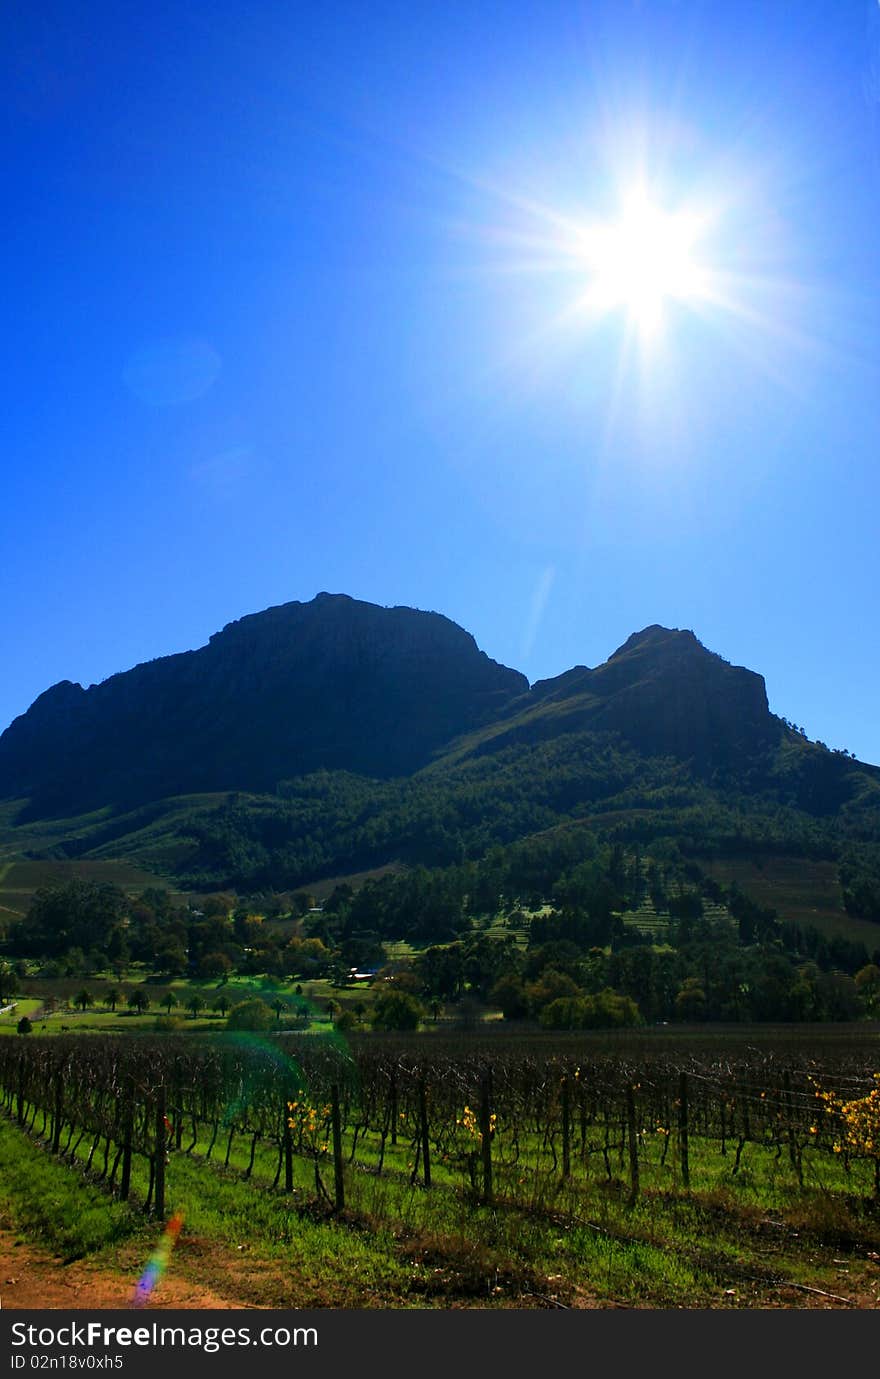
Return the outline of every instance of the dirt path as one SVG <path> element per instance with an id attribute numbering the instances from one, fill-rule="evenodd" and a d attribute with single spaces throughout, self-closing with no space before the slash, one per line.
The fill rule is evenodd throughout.
<path id="1" fill-rule="evenodd" d="M 13 1232 L 0 1229 L 0 1306 L 5 1310 L 50 1309 L 126 1309 L 130 1307 L 138 1268 L 129 1269 L 121 1263 L 118 1272 L 83 1260 L 65 1264 L 29 1243 L 17 1243 Z M 254 1306 L 235 1298 L 223 1297 L 198 1282 L 175 1277 L 172 1270 L 157 1286 L 148 1304 L 149 1308 L 212 1309 L 234 1309 Z"/>

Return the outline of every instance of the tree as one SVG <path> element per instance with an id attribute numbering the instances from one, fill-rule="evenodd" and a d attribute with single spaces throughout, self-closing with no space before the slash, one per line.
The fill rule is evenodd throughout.
<path id="1" fill-rule="evenodd" d="M 6 1003 L 17 993 L 19 985 L 18 978 L 10 964 L 3 962 L 0 966 L 0 1006 Z"/>
<path id="2" fill-rule="evenodd" d="M 500 1007 L 504 1018 L 510 1020 L 525 1018 L 529 1012 L 529 1005 L 524 985 L 520 977 L 514 971 L 502 975 L 497 981 L 490 992 L 490 1001 Z"/>
<path id="3" fill-rule="evenodd" d="M 202 913 L 207 917 L 220 917 L 226 920 L 234 906 L 234 896 L 223 893 L 218 893 L 205 896 L 201 902 Z"/>
<path id="4" fill-rule="evenodd" d="M 527 986 L 526 992 L 531 1013 L 539 1015 L 545 1006 L 556 1000 L 564 998 L 575 998 L 582 994 L 577 984 L 571 976 L 552 967 L 547 967 L 541 974 L 540 978 Z"/>
<path id="5" fill-rule="evenodd" d="M 880 1009 L 880 967 L 873 963 L 869 963 L 856 972 L 854 980 L 859 996 L 868 1015 L 872 1015 Z"/>
<path id="6" fill-rule="evenodd" d="M 114 1013 L 119 1002 L 120 998 L 120 993 L 115 987 L 111 987 L 106 992 L 104 998 L 105 1007 Z"/>
<path id="7" fill-rule="evenodd" d="M 271 1028 L 273 1016 L 270 1006 L 260 998 L 254 998 L 235 1005 L 230 1012 L 227 1021 L 227 1027 L 232 1030 L 255 1031 L 264 1031 Z"/>
<path id="8" fill-rule="evenodd" d="M 178 1003 L 173 993 L 169 991 L 166 994 L 160 1003 L 164 1006 L 169 1017 L 173 1008 Z"/>
<path id="9" fill-rule="evenodd" d="M 843 973 L 834 972 L 821 974 L 819 988 L 827 1019 L 834 1021 L 847 1021 L 855 1018 L 859 1012 L 859 992 L 853 978 Z"/>
<path id="10" fill-rule="evenodd" d="M 204 1009 L 206 1003 L 201 995 L 194 993 L 186 1003 L 186 1008 L 190 1013 L 193 1019 L 197 1018 L 198 1014 Z"/>
<path id="11" fill-rule="evenodd" d="M 513 936 L 497 938 L 482 934 L 467 939 L 462 948 L 464 976 L 472 993 L 484 1001 L 488 999 L 489 993 L 494 984 L 504 972 L 515 970 L 519 963 L 519 949 Z M 442 990 L 432 994 L 443 995 Z"/>
<path id="12" fill-rule="evenodd" d="M 188 964 L 185 948 L 180 941 L 172 937 L 161 942 L 155 951 L 154 958 L 155 968 L 171 977 L 180 976 L 186 972 Z"/>
<path id="13" fill-rule="evenodd" d="M 276 997 L 271 1004 L 274 1012 L 275 1012 L 277 1024 L 280 1025 L 281 1018 L 281 1014 L 287 1010 L 288 1008 L 285 1002 L 280 997 Z"/>
<path id="14" fill-rule="evenodd" d="M 641 1021 L 637 1005 L 630 997 L 622 995 L 609 987 L 594 995 L 566 996 L 555 999 L 541 1009 L 540 1020 L 542 1027 L 550 1029 L 594 1028 L 612 1028 L 636 1025 Z"/>
<path id="15" fill-rule="evenodd" d="M 222 993 L 213 1003 L 211 1008 L 213 1012 L 218 1012 L 222 1018 L 225 1016 L 230 1007 L 230 1000 Z"/>
<path id="16" fill-rule="evenodd" d="M 381 994 L 374 1003 L 371 1017 L 374 1028 L 388 1030 L 413 1030 L 417 1029 L 425 1014 L 424 1008 L 418 1000 L 406 991 L 390 990 Z"/>
<path id="17" fill-rule="evenodd" d="M 114 933 L 120 927 L 129 904 L 123 892 L 113 885 L 75 878 L 68 882 L 38 889 L 20 931 L 25 951 L 58 957 L 71 949 L 107 951 Z"/>
<path id="18" fill-rule="evenodd" d="M 330 962 L 330 951 L 320 939 L 315 937 L 305 939 L 293 937 L 282 952 L 282 965 L 285 972 L 292 976 L 318 977 L 327 970 Z"/>
<path id="19" fill-rule="evenodd" d="M 75 947 L 69 949 L 64 955 L 62 962 L 63 976 L 72 977 L 84 974 L 86 969 L 86 961 L 85 956 L 81 948 Z"/>
<path id="20" fill-rule="evenodd" d="M 208 979 L 217 979 L 228 975 L 233 967 L 233 963 L 226 953 L 218 951 L 207 952 L 198 962 L 198 976 Z"/>
<path id="21" fill-rule="evenodd" d="M 465 976 L 462 948 L 460 942 L 444 947 L 437 945 L 430 947 L 421 954 L 417 963 L 417 971 L 425 994 L 429 997 L 442 1000 L 455 1000 L 461 993 Z"/>
<path id="22" fill-rule="evenodd" d="M 641 1023 L 641 1015 L 637 1004 L 633 999 L 610 988 L 606 988 L 593 997 L 587 997 L 586 1001 L 595 1003 L 595 1027 L 632 1027 Z"/>
<path id="23" fill-rule="evenodd" d="M 149 998 L 141 988 L 138 988 L 128 996 L 128 1006 L 138 1014 L 142 1014 L 149 1008 L 150 1004 Z"/>
<path id="24" fill-rule="evenodd" d="M 588 1020 L 588 1012 L 592 1010 L 592 996 L 561 996 L 549 1002 L 541 1009 L 539 1018 L 542 1028 L 551 1029 L 569 1029 L 586 1027 Z"/>
<path id="25" fill-rule="evenodd" d="M 16 1027 L 19 1034 L 24 1035 L 31 1033 L 33 1028 L 32 1023 L 27 1016 L 22 1016 L 18 1022 Z"/>
<path id="26" fill-rule="evenodd" d="M 704 1017 L 706 1008 L 706 995 L 699 977 L 694 976 L 684 979 L 675 998 L 675 1012 L 678 1017 L 685 1020 L 699 1020 Z"/>
<path id="27" fill-rule="evenodd" d="M 94 999 L 91 993 L 85 987 L 74 997 L 74 1005 L 80 1008 L 83 1013 L 94 1003 Z"/>

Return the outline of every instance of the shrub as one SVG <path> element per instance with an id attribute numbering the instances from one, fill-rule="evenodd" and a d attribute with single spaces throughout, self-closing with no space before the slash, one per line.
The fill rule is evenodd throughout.
<path id="1" fill-rule="evenodd" d="M 559 997 L 543 1008 L 540 1015 L 540 1022 L 543 1028 L 551 1029 L 606 1028 L 632 1027 L 638 1025 L 641 1019 L 638 1007 L 632 999 L 617 992 L 611 988 L 605 988 L 595 996 L 582 994 L 574 997 Z"/>
<path id="2" fill-rule="evenodd" d="M 276 1021 L 271 1008 L 266 1002 L 259 998 L 253 998 L 235 1005 L 230 1012 L 227 1021 L 227 1028 L 231 1030 L 262 1031 L 270 1029 Z"/>
<path id="3" fill-rule="evenodd" d="M 183 1020 L 169 1015 L 157 1017 L 154 1024 L 155 1031 L 159 1033 L 168 1033 L 177 1032 L 185 1028 Z"/>

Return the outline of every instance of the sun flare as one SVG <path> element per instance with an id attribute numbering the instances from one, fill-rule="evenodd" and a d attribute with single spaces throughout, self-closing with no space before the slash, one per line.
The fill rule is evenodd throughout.
<path id="1" fill-rule="evenodd" d="M 694 302 L 706 293 L 706 275 L 695 256 L 702 226 L 699 217 L 684 212 L 670 213 L 656 206 L 645 191 L 637 188 L 624 199 L 619 218 L 614 222 L 598 224 L 583 231 L 579 253 L 591 277 L 585 300 L 587 306 L 600 313 L 618 309 L 625 311 L 642 335 L 652 335 L 662 323 L 665 304 L 671 300 Z"/>

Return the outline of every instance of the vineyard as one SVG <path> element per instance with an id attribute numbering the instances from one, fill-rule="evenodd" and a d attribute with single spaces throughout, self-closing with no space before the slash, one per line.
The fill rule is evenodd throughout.
<path id="1" fill-rule="evenodd" d="M 659 1216 L 673 1204 L 702 1200 L 721 1189 L 748 1193 L 769 1177 L 790 1200 L 839 1202 L 865 1226 L 862 1245 L 876 1243 L 880 1189 L 880 1089 L 866 1052 L 844 1047 L 818 1060 L 747 1049 L 733 1056 L 703 1051 L 675 1057 L 662 1049 L 634 1054 L 559 1046 L 553 1053 L 488 1044 L 463 1053 L 461 1046 L 376 1039 L 345 1047 L 306 1038 L 198 1040 L 172 1037 L 7 1040 L 0 1047 L 0 1085 L 6 1115 L 53 1159 L 149 1218 L 163 1218 L 191 1190 L 187 1164 L 248 1187 L 283 1238 L 315 1212 L 349 1231 L 368 1225 L 387 1230 L 457 1212 L 459 1221 L 542 1221 L 552 1227 L 656 1244 Z M 733 1249 L 711 1260 L 704 1246 L 697 1253 L 698 1267 L 733 1277 L 744 1270 Z"/>

